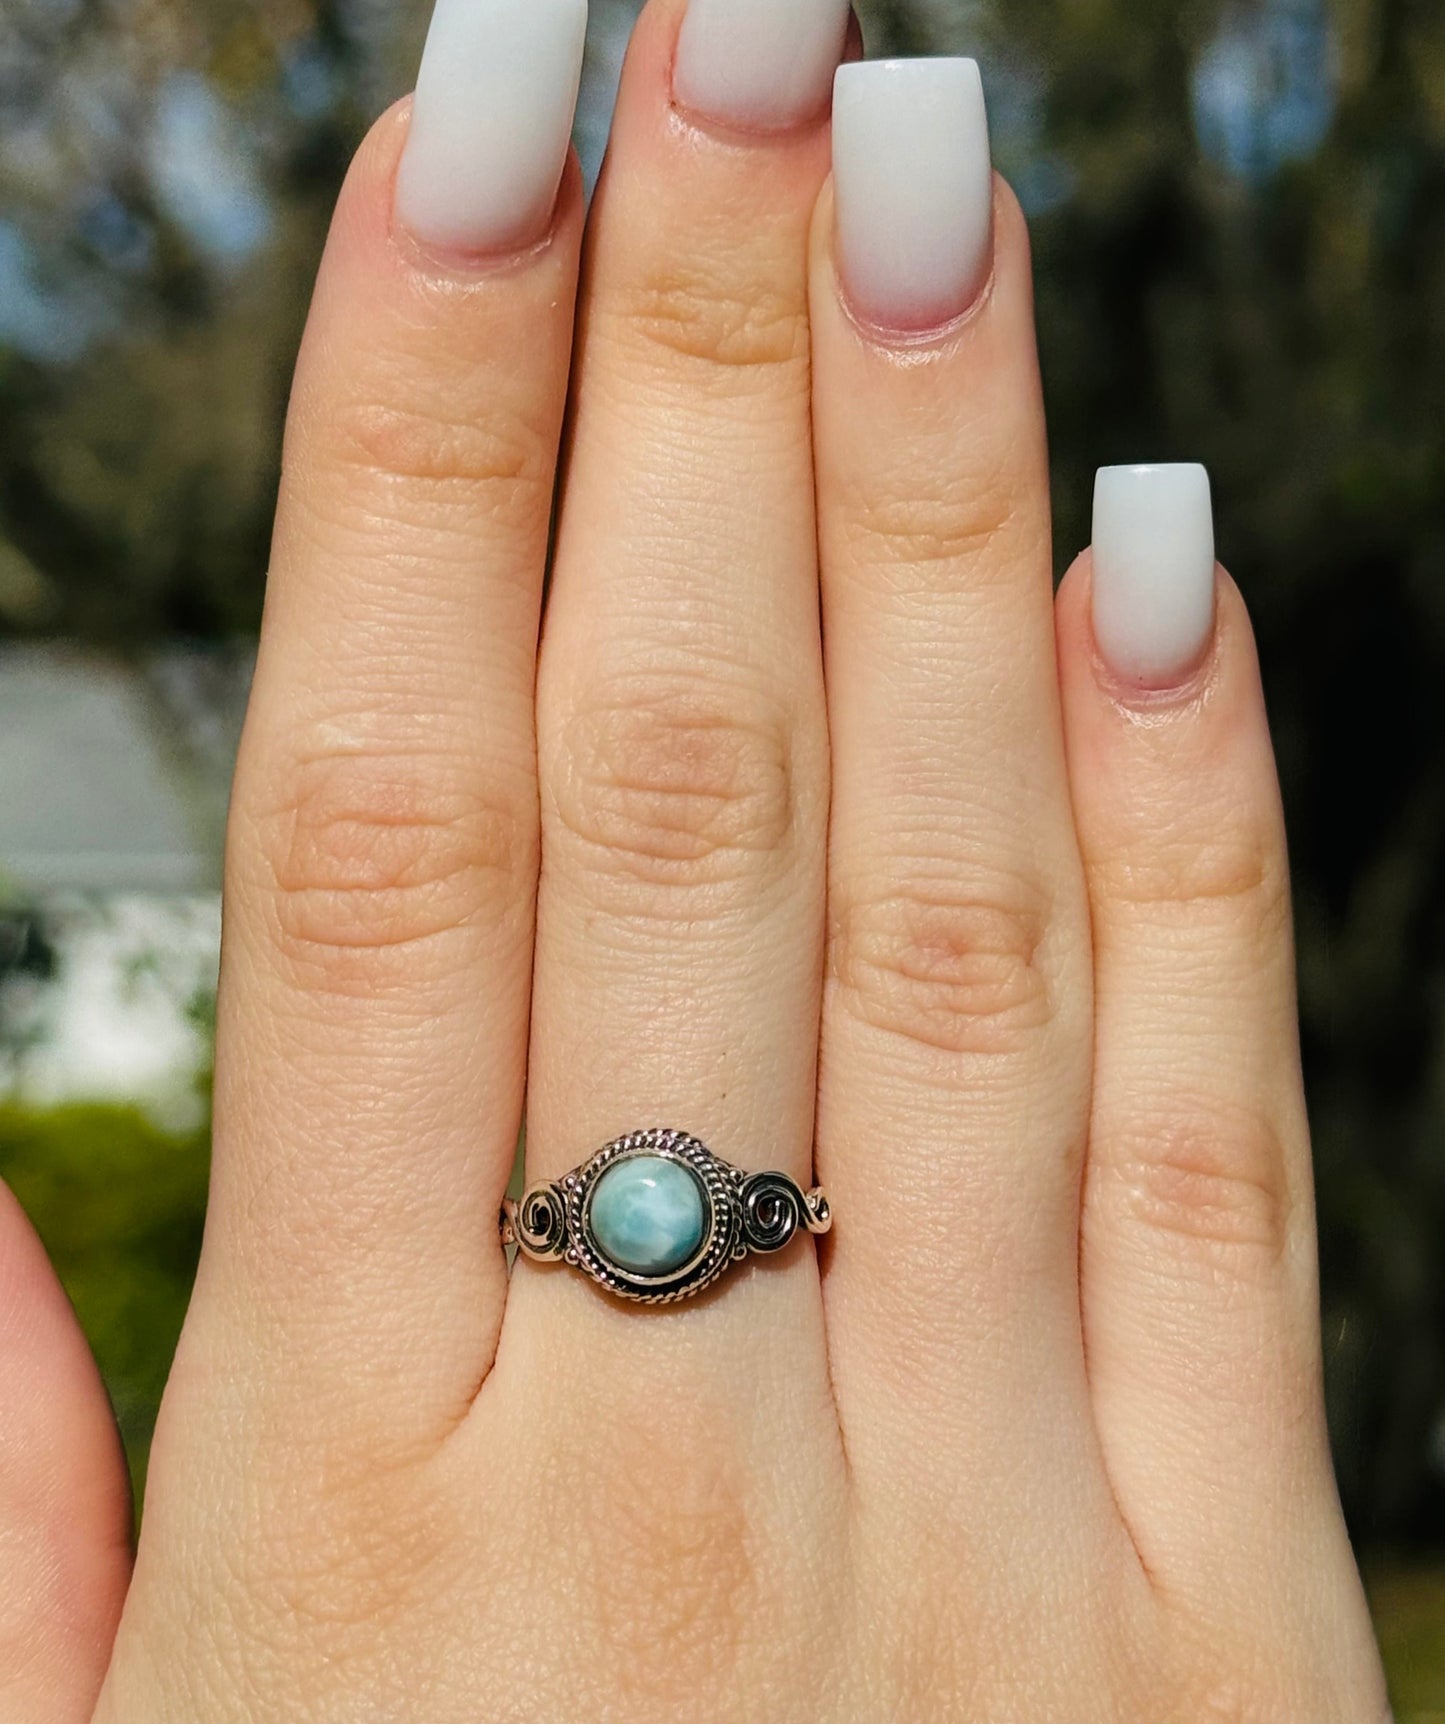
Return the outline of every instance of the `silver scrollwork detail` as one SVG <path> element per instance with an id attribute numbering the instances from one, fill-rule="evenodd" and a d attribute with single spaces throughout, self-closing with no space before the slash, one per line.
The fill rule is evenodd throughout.
<path id="1" fill-rule="evenodd" d="M 821 1188 L 805 1192 L 789 1176 L 776 1172 L 765 1172 L 744 1177 L 739 1188 L 744 1240 L 752 1251 L 765 1255 L 784 1249 L 801 1227 L 814 1234 L 827 1233 L 831 1226 L 831 1210 Z"/>
<path id="2" fill-rule="evenodd" d="M 503 1236 L 507 1243 L 515 1243 L 526 1255 L 541 1261 L 557 1260 L 563 1256 L 567 1245 L 567 1222 L 565 1198 L 561 1187 L 550 1181 L 530 1187 L 519 1202 L 505 1204 L 503 1215 Z"/>
<path id="3" fill-rule="evenodd" d="M 809 1231 L 816 1235 L 825 1235 L 831 1230 L 832 1224 L 831 1206 L 825 1193 L 821 1187 L 815 1187 L 804 1194 L 808 1213 L 806 1223 Z"/>
<path id="4" fill-rule="evenodd" d="M 765 1172 L 752 1175 L 743 1181 L 740 1190 L 745 1241 L 752 1251 L 768 1254 L 781 1250 L 791 1241 L 800 1226 L 805 1224 L 806 1206 L 804 1195 L 798 1186 L 783 1173 Z"/>

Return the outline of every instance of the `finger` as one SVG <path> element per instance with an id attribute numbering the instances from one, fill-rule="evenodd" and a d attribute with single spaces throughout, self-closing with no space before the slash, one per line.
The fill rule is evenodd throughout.
<path id="1" fill-rule="evenodd" d="M 839 1216 L 826 1292 L 835 1374 L 856 1470 L 879 1490 L 914 1493 L 915 1504 L 968 1495 L 974 1506 L 993 1481 L 1017 1480 L 1020 1441 L 1045 1450 L 1040 1472 L 1064 1488 L 1084 1469 L 1086 1411 L 1076 1283 L 1077 1184 L 1089 1078 L 1089 981 L 1083 888 L 1068 799 L 1053 652 L 1047 457 L 1036 361 L 1026 230 L 1014 198 L 991 179 L 979 71 L 967 60 L 850 67 L 840 75 L 835 120 L 836 240 L 825 201 L 814 247 L 815 404 L 827 667 L 834 760 L 827 983 L 822 1042 L 818 1159 Z M 920 1419 L 936 1432 L 927 1454 L 916 1450 Z M 1017 1534 L 999 1506 L 999 1537 Z"/>
<path id="2" fill-rule="evenodd" d="M 1310 1164 L 1298 1055 L 1285 841 L 1271 748 L 1248 618 L 1234 586 L 1216 575 L 1208 480 L 1201 467 L 1110 469 L 1099 475 L 1094 553 L 1072 571 L 1059 597 L 1058 624 L 1071 780 L 1092 905 L 1097 991 L 1097 1052 L 1083 1231 L 1084 1312 L 1092 1393 L 1116 1494 L 1148 1570 L 1176 1594 L 1185 1589 L 1215 1616 L 1238 1609 L 1228 1578 L 1244 1571 L 1279 1577 L 1253 1625 L 1264 1637 L 1338 1636 L 1342 1625 L 1325 1587 L 1337 1595 L 1339 1527 L 1323 1417 Z"/>
<path id="3" fill-rule="evenodd" d="M 625 1130 L 660 1125 L 691 1131 L 734 1164 L 806 1177 L 810 1161 L 822 927 L 826 768 L 809 422 L 805 235 L 825 164 L 827 80 L 765 130 L 729 127 L 699 109 L 731 14 L 778 33 L 759 67 L 791 67 L 778 45 L 806 22 L 841 44 L 844 9 L 702 2 L 689 18 L 715 21 L 701 63 L 671 0 L 646 10 L 631 47 L 589 244 L 573 432 L 538 687 L 544 845 L 527 1133 L 529 1172 L 555 1178 Z M 779 1693 L 794 1681 L 789 1658 L 838 1599 L 822 1529 L 837 1524 L 844 1489 L 812 1248 L 805 1238 L 774 1259 L 736 1266 L 715 1294 L 656 1314 L 654 1322 L 571 1273 L 518 1264 L 494 1378 L 477 1409 L 537 1433 L 514 1493 L 542 1516 L 540 1536 L 578 1542 L 578 1510 L 552 1484 L 585 1468 L 589 1502 L 614 1504 L 611 1516 L 585 1511 L 581 1529 L 608 1569 L 597 1631 L 626 1649 L 629 1689 L 652 1717 L 686 1712 L 715 1672 L 716 1637 L 695 1624 L 736 1624 L 739 1596 L 751 1596 L 776 1630 L 765 1649 Z M 674 102 L 668 76 L 675 45 L 693 103 Z M 476 1440 L 493 1454 L 500 1447 L 484 1420 Z M 627 1535 L 616 1538 L 616 1503 L 626 1503 Z"/>
<path id="4" fill-rule="evenodd" d="M 40 1243 L 10 1192 L 0 1184 L 0 1714 L 8 1724 L 80 1724 L 89 1719 L 106 1668 L 130 1569 L 130 1510 L 128 1481 L 113 1418 L 88 1347 Z"/>
<path id="5" fill-rule="evenodd" d="M 742 131 L 701 108 L 715 98 L 730 119 L 738 92 L 734 63 L 796 71 L 783 46 L 801 31 L 835 63 L 848 15 L 841 4 L 790 9 L 720 2 L 695 6 L 678 41 L 681 6 L 655 3 L 642 17 L 628 58 L 606 171 L 593 214 L 583 300 L 576 412 L 540 670 L 539 709 L 544 840 L 528 1131 L 529 1171 L 553 1178 L 626 1129 L 661 1125 L 690 1130 L 735 1164 L 807 1177 L 811 1160 L 827 786 L 809 422 L 806 239 L 812 202 L 826 168 L 828 79 L 772 91 L 769 131 Z M 545 1281 L 550 1302 L 557 1278 L 529 1274 L 513 1291 L 529 1301 Z M 668 76 L 675 48 L 689 107 L 673 99 Z M 801 1248 L 776 1269 L 811 1275 Z M 751 89 L 746 112 L 756 122 L 762 97 Z"/>
<path id="6" fill-rule="evenodd" d="M 217 1164 L 201 1296 L 220 1292 L 225 1322 L 278 1335 L 266 1366 L 305 1384 L 308 1406 L 361 1395 L 391 1432 L 461 1411 L 489 1357 L 506 1288 L 494 1217 L 515 1151 L 523 1090 L 537 846 L 533 693 L 537 624 L 568 365 L 582 210 L 576 165 L 563 172 L 585 28 L 584 0 L 440 0 L 411 116 L 389 115 L 363 147 L 340 200 L 298 369 L 260 659 L 232 807 L 217 1086 Z M 366 1396 L 372 1373 L 392 1393 Z"/>

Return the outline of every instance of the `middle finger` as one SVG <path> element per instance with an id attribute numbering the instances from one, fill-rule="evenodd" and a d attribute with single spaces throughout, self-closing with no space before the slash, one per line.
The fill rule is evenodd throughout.
<path id="1" fill-rule="evenodd" d="M 680 6 L 663 0 L 645 13 L 628 59 L 584 277 L 574 428 L 537 692 L 543 840 L 527 1132 L 529 1178 L 555 1179 L 624 1131 L 661 1125 L 694 1133 L 734 1165 L 809 1177 L 821 978 L 827 776 L 811 464 L 805 246 L 811 206 L 827 165 L 826 78 L 802 124 L 777 134 L 726 132 L 673 104 L 669 82 Z M 844 1488 L 813 1252 L 804 1238 L 776 1260 L 737 1265 L 714 1295 L 654 1312 L 619 1303 L 570 1270 L 517 1264 L 494 1378 L 496 1418 L 531 1434 L 511 1493 L 532 1504 L 527 1547 L 574 1553 L 609 1576 L 606 1588 L 565 1584 L 591 1635 L 626 1655 L 629 1716 L 679 1717 L 715 1672 L 716 1639 L 785 1623 L 759 1653 L 784 1693 L 797 1674 L 779 1649 L 812 1639 L 835 1591 L 825 1529 L 837 1524 Z M 787 28 L 820 10 L 693 0 L 694 14 L 737 11 Z M 586 1490 L 558 1493 L 553 1482 L 578 1478 Z"/>
<path id="2" fill-rule="evenodd" d="M 642 17 L 624 75 L 608 164 L 593 213 L 575 383 L 576 411 L 538 690 L 543 850 L 528 1124 L 529 1178 L 556 1178 L 622 1132 L 661 1125 L 692 1132 L 737 1166 L 782 1169 L 804 1184 L 810 1171 L 820 977 L 827 774 L 811 464 L 806 242 L 812 203 L 827 166 L 828 64 L 806 92 L 790 88 L 791 112 L 760 116 L 756 93 L 720 76 L 730 35 L 809 25 L 836 60 L 847 12 L 840 4 L 787 9 L 695 0 L 680 39 L 677 0 L 659 0 Z M 524 1318 L 534 1297 L 565 1301 L 595 1359 L 637 1325 L 584 1286 L 528 1270 L 514 1279 L 513 1300 Z M 790 1282 L 822 1345 L 809 1252 L 797 1248 L 761 1280 Z M 720 1324 L 766 1291 L 746 1275 L 717 1311 Z M 715 98 L 753 129 L 698 114 L 698 104 Z M 780 44 L 742 64 L 797 68 Z"/>

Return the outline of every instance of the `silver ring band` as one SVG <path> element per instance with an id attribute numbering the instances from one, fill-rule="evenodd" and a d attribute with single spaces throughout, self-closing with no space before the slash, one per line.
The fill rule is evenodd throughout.
<path id="1" fill-rule="evenodd" d="M 730 1265 L 753 1253 L 769 1255 L 784 1248 L 800 1230 L 820 1236 L 831 1228 L 831 1210 L 822 1188 L 805 1190 L 783 1172 L 748 1173 L 729 1164 L 688 1133 L 662 1128 L 634 1132 L 611 1142 L 561 1179 L 533 1184 L 519 1200 L 504 1203 L 500 1223 L 502 1243 L 537 1262 L 565 1262 L 620 1299 L 663 1305 L 689 1298 L 714 1283 Z"/>

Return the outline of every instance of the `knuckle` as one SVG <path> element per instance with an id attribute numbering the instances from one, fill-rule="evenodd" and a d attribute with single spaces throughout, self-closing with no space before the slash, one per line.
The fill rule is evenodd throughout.
<path id="1" fill-rule="evenodd" d="M 296 761 L 282 793 L 254 818 L 264 863 L 275 935 L 285 954 L 306 968 L 319 968 L 329 986 L 367 988 L 385 954 L 454 935 L 472 927 L 485 904 L 507 905 L 525 890 L 537 844 L 522 791 L 491 782 L 468 761 L 328 750 Z"/>
<path id="2" fill-rule="evenodd" d="M 564 727 L 550 779 L 550 823 L 582 869 L 592 875 L 684 888 L 754 881 L 776 866 L 776 857 L 788 844 L 795 821 L 793 741 L 784 709 L 759 694 L 727 700 L 718 693 L 653 687 L 609 689 L 581 705 Z"/>
<path id="3" fill-rule="evenodd" d="M 953 1054 L 1011 1052 L 1049 1020 L 1052 996 L 1041 956 L 1049 919 L 1048 896 L 1042 886 L 1015 875 L 985 885 L 954 879 L 918 879 L 835 890 L 829 933 L 829 980 L 851 1014 L 901 1040 Z"/>
<path id="4" fill-rule="evenodd" d="M 546 1537 L 562 1537 L 588 1566 L 605 1568 L 613 1583 L 594 1592 L 586 1607 L 596 1642 L 613 1647 L 622 1676 L 624 1715 L 685 1717 L 701 1695 L 729 1677 L 762 1612 L 778 1613 L 780 1602 L 759 1552 L 767 1545 L 747 1471 L 714 1397 L 691 1383 L 690 1393 L 650 1380 L 644 1414 L 636 1384 L 598 1389 L 609 1420 L 624 1412 L 626 1429 L 642 1416 L 659 1438 L 644 1451 L 632 1444 L 599 1447 L 573 1420 L 557 1421 L 530 1457 L 538 1484 L 529 1492 Z"/>
<path id="5" fill-rule="evenodd" d="M 1293 1208 L 1287 1157 L 1281 1132 L 1265 1111 L 1186 1104 L 1141 1120 L 1105 1144 L 1101 1167 L 1130 1220 L 1206 1255 L 1221 1267 L 1245 1257 L 1271 1266 L 1287 1253 Z"/>
<path id="6" fill-rule="evenodd" d="M 742 1482 L 728 1470 L 711 1468 L 692 1459 L 659 1472 L 657 1451 L 648 1460 L 649 1489 L 633 1492 L 633 1506 L 645 1499 L 654 1505 L 649 1512 L 612 1515 L 588 1525 L 584 1535 L 594 1557 L 627 1583 L 607 1593 L 599 1606 L 606 1643 L 625 1651 L 635 1699 L 681 1705 L 706 1681 L 732 1665 L 760 1585 L 751 1553 L 756 1542 Z"/>
<path id="7" fill-rule="evenodd" d="M 286 1524 L 256 1538 L 246 1577 L 247 1607 L 252 1619 L 253 1640 L 286 1653 L 288 1663 L 320 1654 L 333 1667 L 363 1665 L 380 1638 L 433 1609 L 454 1589 L 467 1552 L 457 1537 L 455 1507 L 445 1491 L 436 1489 L 416 1460 L 347 1453 L 344 1461 L 312 1456 L 297 1471 L 296 1501 L 306 1503 Z"/>
<path id="8" fill-rule="evenodd" d="M 426 506 L 461 506 L 472 516 L 478 512 L 509 519 L 529 516 L 552 487 L 553 453 L 550 438 L 539 425 L 493 401 L 475 413 L 403 404 L 399 400 L 358 397 L 333 408 L 322 431 L 322 469 L 336 476 L 347 499 L 361 498 L 365 513 L 385 515 Z"/>
<path id="9" fill-rule="evenodd" d="M 961 564 L 976 566 L 986 563 L 988 550 L 1006 536 L 1017 518 L 1015 491 L 1001 476 L 965 484 L 952 478 L 931 492 L 919 489 L 915 480 L 886 488 L 876 482 L 859 488 L 846 519 L 846 529 L 858 560 L 866 567 L 891 571 L 900 580 L 910 571 L 940 575 Z"/>
<path id="10" fill-rule="evenodd" d="M 801 293 L 740 280 L 729 287 L 700 271 L 688 273 L 678 269 L 653 275 L 619 293 L 609 308 L 612 320 L 637 342 L 668 361 L 693 361 L 731 373 L 807 366 L 810 332 Z"/>
<path id="11" fill-rule="evenodd" d="M 1149 847 L 1129 845 L 1117 856 L 1095 864 L 1095 896 L 1101 900 L 1119 902 L 1132 909 L 1166 915 L 1223 913 L 1239 920 L 1261 936 L 1277 931 L 1289 918 L 1288 871 L 1282 845 L 1263 823 L 1225 818 L 1207 832 L 1192 828 Z"/>

